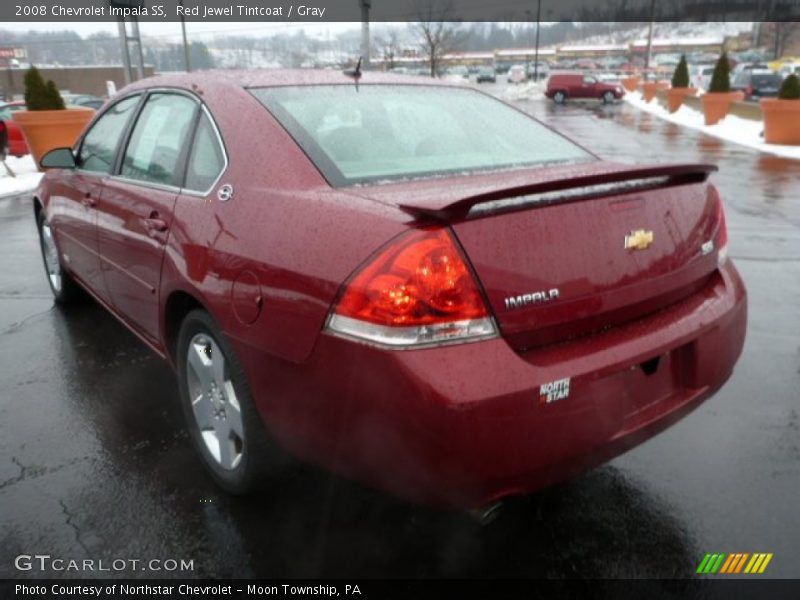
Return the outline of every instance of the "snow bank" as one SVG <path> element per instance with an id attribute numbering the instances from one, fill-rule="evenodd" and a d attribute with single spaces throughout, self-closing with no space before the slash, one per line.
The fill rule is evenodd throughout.
<path id="1" fill-rule="evenodd" d="M 38 172 L 31 155 L 27 155 L 20 158 L 10 157 L 6 159 L 6 163 L 17 176 L 12 178 L 1 164 L 0 166 L 0 198 L 19 193 L 31 191 L 36 188 L 43 174 Z"/>
<path id="2" fill-rule="evenodd" d="M 710 126 L 705 126 L 703 113 L 682 105 L 679 110 L 671 114 L 654 99 L 649 103 L 645 102 L 640 92 L 631 92 L 624 96 L 625 100 L 634 106 L 670 122 L 695 129 L 712 136 L 752 148 L 759 151 L 789 158 L 800 159 L 800 147 L 783 145 L 765 144 L 762 136 L 763 122 L 748 119 L 744 119 L 734 115 L 729 115 L 717 124 Z"/>
<path id="3" fill-rule="evenodd" d="M 521 84 L 509 84 L 506 90 L 498 95 L 500 98 L 507 101 L 536 100 L 544 99 L 545 83 L 541 81 L 539 82 L 528 82 Z"/>

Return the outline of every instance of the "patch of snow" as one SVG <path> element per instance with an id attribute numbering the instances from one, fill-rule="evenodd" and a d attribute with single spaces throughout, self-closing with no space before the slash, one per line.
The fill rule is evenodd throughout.
<path id="1" fill-rule="evenodd" d="M 695 129 L 712 136 L 752 148 L 759 151 L 776 155 L 800 160 L 800 146 L 769 144 L 765 143 L 761 134 L 763 130 L 763 122 L 739 117 L 735 115 L 728 115 L 716 125 L 706 126 L 703 113 L 692 109 L 684 105 L 675 113 L 671 113 L 654 99 L 650 102 L 645 102 L 640 92 L 630 92 L 625 94 L 624 99 L 637 108 L 670 122 Z"/>
<path id="2" fill-rule="evenodd" d="M 545 88 L 544 80 L 539 82 L 528 82 L 515 85 L 509 84 L 505 91 L 498 94 L 501 99 L 508 101 L 535 100 L 540 100 L 545 98 L 544 94 Z"/>
<path id="3" fill-rule="evenodd" d="M 38 171 L 31 155 L 29 154 L 20 158 L 12 157 L 8 157 L 5 162 L 11 170 L 15 173 L 16 177 L 10 176 L 5 168 L 0 164 L 0 198 L 24 192 L 31 191 L 36 188 L 43 174 Z"/>

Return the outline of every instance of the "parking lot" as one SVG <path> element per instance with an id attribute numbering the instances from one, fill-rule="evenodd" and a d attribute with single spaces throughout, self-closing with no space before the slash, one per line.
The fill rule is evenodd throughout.
<path id="1" fill-rule="evenodd" d="M 712 176 L 726 202 L 731 252 L 749 290 L 750 312 L 746 348 L 733 376 L 723 389 L 687 418 L 648 443 L 573 481 L 509 503 L 490 525 L 480 525 L 468 515 L 414 507 L 311 467 L 296 465 L 256 495 L 240 499 L 221 494 L 205 474 L 183 431 L 175 379 L 169 368 L 94 302 L 66 309 L 54 308 L 43 271 L 29 198 L 0 198 L 0 452 L 0 576 L 8 577 L 42 576 L 14 569 L 14 556 L 41 552 L 65 558 L 193 559 L 193 573 L 156 573 L 213 577 L 691 577 L 705 552 L 774 552 L 768 573 L 774 577 L 799 577 L 797 499 L 800 495 L 800 208 L 800 162 L 755 152 L 658 119 L 623 103 L 611 105 L 569 103 L 562 107 L 538 98 L 516 103 L 604 157 L 623 162 L 712 162 L 721 169 Z M 484 91 L 504 93 L 505 83 L 482 85 Z"/>

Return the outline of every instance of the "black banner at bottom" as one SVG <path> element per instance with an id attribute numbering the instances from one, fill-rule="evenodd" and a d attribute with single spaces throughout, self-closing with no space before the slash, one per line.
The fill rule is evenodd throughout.
<path id="1" fill-rule="evenodd" d="M 60 600 L 136 598 L 191 599 L 203 600 L 220 599 L 263 599 L 350 598 L 360 600 L 418 599 L 432 598 L 438 600 L 456 598 L 460 600 L 556 598 L 637 598 L 658 599 L 662 598 L 745 599 L 753 598 L 800 599 L 800 580 L 742 579 L 710 578 L 686 580 L 384 580 L 369 579 L 295 580 L 190 580 L 80 579 L 0 580 L 0 595 L 1 600 L 51 598 Z"/>

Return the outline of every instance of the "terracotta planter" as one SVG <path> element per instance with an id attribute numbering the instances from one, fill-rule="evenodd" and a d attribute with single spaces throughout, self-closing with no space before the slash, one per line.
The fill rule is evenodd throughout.
<path id="1" fill-rule="evenodd" d="M 697 89 L 695 88 L 688 87 L 686 88 L 671 88 L 667 90 L 667 107 L 670 113 L 676 112 L 681 106 L 685 97 L 688 96 L 692 96 L 696 95 Z"/>
<path id="2" fill-rule="evenodd" d="M 655 96 L 656 91 L 669 88 L 669 82 L 657 81 L 659 82 L 646 82 L 642 85 L 644 100 L 649 103 Z"/>
<path id="3" fill-rule="evenodd" d="M 717 123 L 727 115 L 732 103 L 744 100 L 744 92 L 706 92 L 701 98 L 706 125 L 713 125 Z"/>
<path id="4" fill-rule="evenodd" d="M 632 77 L 625 78 L 620 81 L 625 90 L 629 92 L 633 92 L 637 90 L 641 79 L 639 76 L 630 76 Z"/>
<path id="5" fill-rule="evenodd" d="M 87 124 L 95 114 L 94 109 L 75 109 L 40 111 L 21 111 L 13 113 L 13 120 L 19 124 L 25 137 L 34 160 L 38 166 L 42 156 L 52 149 L 60 147 L 71 147 Z"/>
<path id="6" fill-rule="evenodd" d="M 774 98 L 765 98 L 760 101 L 764 119 L 764 137 L 766 143 L 792 145 L 800 145 L 800 100 L 786 100 Z"/>

